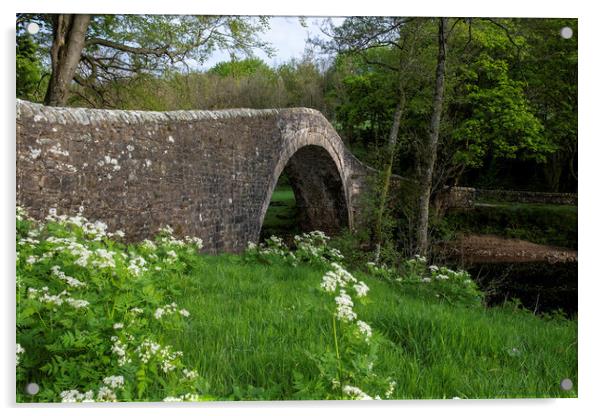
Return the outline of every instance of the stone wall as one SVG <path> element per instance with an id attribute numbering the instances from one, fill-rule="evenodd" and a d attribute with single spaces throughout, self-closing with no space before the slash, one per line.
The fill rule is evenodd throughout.
<path id="1" fill-rule="evenodd" d="M 528 203 L 554 204 L 563 205 L 577 205 L 578 199 L 577 194 L 571 193 L 561 193 L 539 192 L 505 190 L 497 190 L 475 189 L 475 198 L 482 200 L 488 200 L 509 202 Z"/>
<path id="2" fill-rule="evenodd" d="M 350 153 L 328 121 L 318 111 L 307 109 L 148 112 L 135 111 L 53 108 L 18 100 L 16 125 L 17 153 L 17 203 L 26 208 L 33 217 L 43 218 L 52 207 L 60 213 L 73 214 L 83 205 L 86 218 L 105 221 L 111 229 L 123 229 L 131 241 L 151 237 L 161 226 L 170 225 L 179 234 L 201 237 L 208 252 L 241 251 L 249 241 L 257 241 L 270 198 L 279 176 L 285 168 L 293 180 L 293 188 L 308 224 L 314 227 L 327 226 L 331 228 L 352 227 L 359 214 L 359 196 L 371 171 Z"/>

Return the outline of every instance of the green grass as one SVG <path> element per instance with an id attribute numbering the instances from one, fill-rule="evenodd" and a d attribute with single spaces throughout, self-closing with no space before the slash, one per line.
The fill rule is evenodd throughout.
<path id="1" fill-rule="evenodd" d="M 423 399 L 439 398 L 575 397 L 577 382 L 577 320 L 545 319 L 511 308 L 470 308 L 440 303 L 437 299 L 425 299 L 418 290 L 406 293 L 386 282 L 357 273 L 371 288 L 368 298 L 371 303 L 356 306 L 359 317 L 383 334 L 386 340 L 374 369 L 379 374 L 392 376 L 400 386 L 392 398 Z M 271 264 L 245 263 L 238 255 L 202 256 L 181 289 L 177 303 L 192 313 L 186 331 L 172 333 L 173 343 L 209 382 L 211 393 L 219 397 L 278 400 L 294 398 L 293 376 L 296 371 L 312 379 L 318 370 L 310 357 L 332 348 L 330 318 L 325 308 L 333 301 L 318 289 L 324 269 L 302 265 L 296 268 L 278 262 Z M 562 391 L 559 386 L 561 380 L 568 377 L 575 381 L 575 390 L 568 392 Z"/>
<path id="2" fill-rule="evenodd" d="M 572 248 L 577 249 L 577 206 L 515 203 L 487 202 L 477 205 L 474 209 L 450 212 L 444 219 L 444 228 L 453 232 L 457 232 L 498 235 L 504 237 L 522 239 L 536 243 Z"/>
<path id="3" fill-rule="evenodd" d="M 274 191 L 262 226 L 261 239 L 265 239 L 272 235 L 288 236 L 292 236 L 300 233 L 297 217 L 296 203 L 293 191 L 288 185 L 280 185 L 280 183 Z"/>

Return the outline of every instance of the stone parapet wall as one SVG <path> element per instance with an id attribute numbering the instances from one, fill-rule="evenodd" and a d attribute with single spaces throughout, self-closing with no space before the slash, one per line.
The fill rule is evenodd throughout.
<path id="1" fill-rule="evenodd" d="M 481 200 L 488 200 L 504 202 L 533 203 L 549 204 L 568 205 L 577 205 L 578 201 L 578 197 L 577 194 L 571 193 L 559 193 L 539 192 L 523 191 L 501 190 L 475 189 L 475 198 Z"/>

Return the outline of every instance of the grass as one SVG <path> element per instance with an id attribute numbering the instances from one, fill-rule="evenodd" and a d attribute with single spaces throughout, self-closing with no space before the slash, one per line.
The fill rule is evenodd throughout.
<path id="1" fill-rule="evenodd" d="M 293 191 L 288 185 L 281 185 L 280 183 L 274 191 L 267 211 L 264 220 L 261 233 L 262 240 L 272 235 L 293 236 L 300 233 L 297 217 L 296 203 Z"/>
<path id="2" fill-rule="evenodd" d="M 356 306 L 357 314 L 387 339 L 380 351 L 380 361 L 375 364 L 375 372 L 394 377 L 399 386 L 393 398 L 404 399 L 531 397 L 577 397 L 577 325 L 575 320 L 544 319 L 514 308 L 473 308 L 444 304 L 435 299 L 427 299 L 415 290 L 405 293 L 385 282 L 369 276 L 355 274 L 371 287 L 368 304 Z M 294 375 L 300 373 L 311 379 L 318 370 L 311 357 L 331 348 L 330 317 L 325 308 L 330 299 L 318 289 L 324 271 L 318 267 L 302 266 L 294 268 L 283 263 L 266 264 L 246 263 L 238 255 L 200 256 L 176 302 L 190 311 L 192 319 L 185 331 L 171 334 L 174 344 L 208 381 L 213 395 L 235 399 L 279 400 L 295 398 Z M 575 390 L 565 392 L 558 387 L 563 378 L 571 378 L 575 384 Z"/>

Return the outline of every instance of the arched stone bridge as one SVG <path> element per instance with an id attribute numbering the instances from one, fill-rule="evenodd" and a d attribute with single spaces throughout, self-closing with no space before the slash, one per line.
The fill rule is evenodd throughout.
<path id="1" fill-rule="evenodd" d="M 372 170 L 361 163 L 347 150 L 337 133 L 319 111 L 303 108 L 290 109 L 152 112 L 63 108 L 49 107 L 17 100 L 17 203 L 28 209 L 32 217 L 43 218 L 51 207 L 60 213 L 75 214 L 82 205 L 87 218 L 105 221 L 112 230 L 121 229 L 133 240 L 152 236 L 160 226 L 171 225 L 177 234 L 201 237 L 208 251 L 242 251 L 249 241 L 257 241 L 273 190 L 281 173 L 287 171 L 306 228 L 330 231 L 353 226 L 358 222 L 361 192 Z"/>

